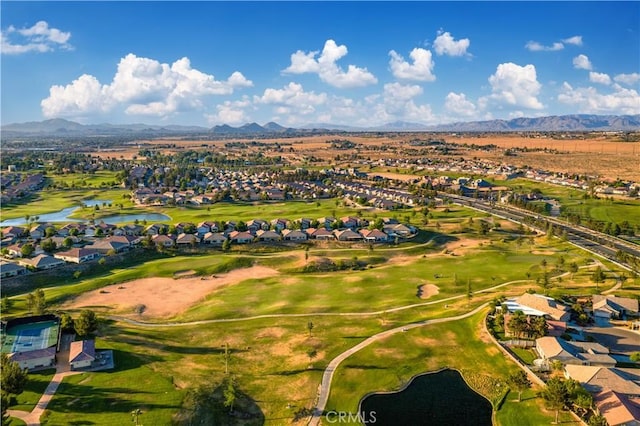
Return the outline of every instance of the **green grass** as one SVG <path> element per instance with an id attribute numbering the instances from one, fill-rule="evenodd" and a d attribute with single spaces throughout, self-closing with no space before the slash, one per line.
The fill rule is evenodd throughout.
<path id="1" fill-rule="evenodd" d="M 42 424 L 99 424 L 110 425 L 131 423 L 131 412 L 136 409 L 141 409 L 143 414 L 139 417 L 141 424 L 155 425 L 170 424 L 173 414 L 179 409 L 183 393 L 174 386 L 167 375 L 149 368 L 148 363 L 154 359 L 136 355 L 132 352 L 119 351 L 116 344 L 107 346 L 114 349 L 114 359 L 116 367 L 114 371 L 93 372 L 70 376 L 64 379 L 47 408 L 47 414 L 43 415 Z M 99 340 L 97 346 L 104 349 L 103 342 Z"/>
<path id="2" fill-rule="evenodd" d="M 19 395 L 15 396 L 10 405 L 9 409 L 24 411 L 29 412 L 33 410 L 50 382 L 55 373 L 55 369 L 49 369 L 36 372 L 30 372 L 28 375 L 28 379 L 24 391 Z"/>
<path id="3" fill-rule="evenodd" d="M 56 174 L 53 172 L 49 172 L 46 177 L 50 179 L 51 185 L 66 186 L 72 188 L 95 188 L 117 186 L 118 184 L 116 177 L 117 173 L 118 172 L 106 170 L 100 170 L 90 174 L 73 173 L 65 174 Z"/>
<path id="4" fill-rule="evenodd" d="M 636 213 L 640 207 L 640 201 L 636 200 L 621 200 L 615 199 L 611 201 L 603 197 L 598 199 L 582 199 L 586 191 L 541 182 L 537 182 L 522 178 L 512 180 L 493 182 L 500 185 L 505 185 L 519 191 L 530 191 L 534 189 L 540 189 L 544 195 L 557 199 L 560 201 L 563 214 L 579 214 L 583 219 L 590 218 L 599 221 L 606 222 L 621 223 L 626 220 L 633 226 L 640 226 L 640 216 Z"/>
<path id="5" fill-rule="evenodd" d="M 536 359 L 537 358 L 532 349 L 528 349 L 516 347 L 510 347 L 511 351 L 515 353 L 524 363 L 528 365 L 532 365 L 535 358 Z"/>
<path id="6" fill-rule="evenodd" d="M 506 376 L 518 368 L 503 356 L 495 346 L 479 337 L 485 311 L 464 320 L 427 326 L 394 335 L 368 346 L 350 357 L 338 367 L 333 377 L 332 388 L 326 410 L 345 411 L 355 413 L 361 398 L 369 392 L 394 390 L 400 388 L 414 376 L 421 373 L 447 367 L 460 370 L 468 383 L 496 405 L 501 399 L 506 387 Z M 552 415 L 541 412 L 538 399 L 514 407 L 508 400 L 496 414 L 497 423 L 501 425 L 540 424 L 550 423 L 553 419 Z M 514 410 L 518 411 L 521 421 L 517 422 L 511 415 Z"/>

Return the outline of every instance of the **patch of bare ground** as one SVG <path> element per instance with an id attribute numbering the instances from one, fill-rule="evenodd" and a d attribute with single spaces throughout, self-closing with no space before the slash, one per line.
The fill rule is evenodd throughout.
<path id="1" fill-rule="evenodd" d="M 538 255 L 554 255 L 555 253 L 554 251 L 546 250 L 533 250 L 532 249 L 531 254 Z"/>
<path id="2" fill-rule="evenodd" d="M 479 247 L 481 245 L 489 244 L 491 242 L 488 240 L 480 240 L 474 239 L 464 238 L 446 244 L 445 247 L 449 252 L 449 254 L 456 255 L 463 255 L 467 253 L 472 249 Z"/>
<path id="3" fill-rule="evenodd" d="M 235 270 L 225 274 L 203 277 L 193 277 L 176 279 L 170 278 L 146 278 L 127 282 L 126 285 L 116 284 L 86 293 L 63 305 L 62 309 L 79 309 L 94 306 L 99 306 L 111 308 L 123 313 L 124 315 L 137 316 L 133 309 L 137 306 L 144 306 L 142 317 L 155 318 L 169 317 L 180 313 L 213 292 L 226 286 L 236 284 L 247 279 L 266 278 L 275 276 L 280 273 L 273 269 L 262 266 L 254 266 L 249 268 Z"/>
<path id="4" fill-rule="evenodd" d="M 281 338 L 287 331 L 287 330 L 281 327 L 267 327 L 269 328 L 262 329 L 255 337 L 256 339 L 267 338 Z"/>
<path id="5" fill-rule="evenodd" d="M 421 299 L 427 299 L 430 297 L 437 295 L 439 293 L 439 289 L 436 285 L 430 284 L 423 284 L 418 287 L 418 289 L 417 296 Z"/>

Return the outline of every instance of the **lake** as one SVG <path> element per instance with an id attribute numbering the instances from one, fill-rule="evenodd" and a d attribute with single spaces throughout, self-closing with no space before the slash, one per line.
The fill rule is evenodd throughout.
<path id="1" fill-rule="evenodd" d="M 138 214 L 119 214 L 104 217 L 96 220 L 111 224 L 122 223 L 133 223 L 136 219 L 140 222 L 145 220 L 150 223 L 157 222 L 166 222 L 172 220 L 169 216 L 157 213 L 142 213 Z M 38 223 L 79 222 L 87 222 L 87 220 L 70 218 L 68 216 L 82 207 L 69 207 L 56 212 L 38 215 Z M 5 220 L 0 222 L 0 226 L 24 226 L 27 222 L 24 217 Z M 86 200 L 82 203 L 88 207 L 92 207 L 96 205 L 100 206 L 104 203 L 111 203 L 111 200 Z"/>
<path id="2" fill-rule="evenodd" d="M 429 373 L 414 377 L 408 386 L 401 391 L 392 393 L 378 393 L 365 396 L 361 401 L 359 410 L 360 416 L 365 425 L 386 426 L 406 425 L 425 426 L 449 425 L 464 426 L 492 426 L 492 405 L 488 400 L 470 388 L 466 383 L 459 372 L 455 370 L 446 369 L 435 373 Z"/>

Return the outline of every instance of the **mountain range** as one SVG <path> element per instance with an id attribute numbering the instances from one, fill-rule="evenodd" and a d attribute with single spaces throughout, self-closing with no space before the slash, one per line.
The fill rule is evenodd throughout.
<path id="1" fill-rule="evenodd" d="M 297 128 L 285 127 L 273 122 L 260 125 L 254 122 L 237 127 L 226 125 L 217 125 L 211 128 L 196 126 L 132 124 L 93 124 L 85 125 L 63 119 L 53 119 L 37 122 L 7 124 L 0 127 L 3 137 L 34 136 L 99 136 L 142 135 L 157 136 L 174 134 L 254 135 L 281 134 L 324 133 L 332 131 L 353 132 L 417 132 L 421 131 L 438 132 L 502 132 L 527 131 L 640 131 L 640 114 L 636 115 L 571 115 L 528 118 L 517 118 L 509 120 L 496 120 L 461 122 L 429 126 L 424 124 L 399 121 L 373 127 L 359 127 L 339 125 L 328 123 L 314 123 Z"/>

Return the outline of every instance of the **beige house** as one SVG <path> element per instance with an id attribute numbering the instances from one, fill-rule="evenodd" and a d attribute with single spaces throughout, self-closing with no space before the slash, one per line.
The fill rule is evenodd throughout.
<path id="1" fill-rule="evenodd" d="M 95 340 L 84 340 L 82 341 L 78 341 L 72 342 L 70 348 L 69 361 L 71 369 L 74 370 L 90 367 L 96 358 L 95 349 Z"/>
<path id="2" fill-rule="evenodd" d="M 591 366 L 612 367 L 616 366 L 616 360 L 609 355 L 609 349 L 597 343 L 585 342 L 570 342 L 558 337 L 547 336 L 536 339 L 536 350 L 541 359 L 549 362 L 558 361 L 565 365 L 571 364 Z"/>
<path id="3" fill-rule="evenodd" d="M 13 361 L 17 362 L 22 369 L 26 368 L 29 370 L 36 370 L 55 366 L 56 348 L 54 345 L 53 347 L 31 351 L 25 352 L 18 352 L 10 354 L 9 358 Z"/>

